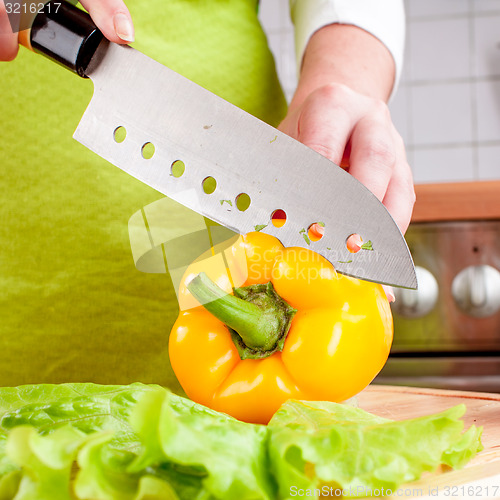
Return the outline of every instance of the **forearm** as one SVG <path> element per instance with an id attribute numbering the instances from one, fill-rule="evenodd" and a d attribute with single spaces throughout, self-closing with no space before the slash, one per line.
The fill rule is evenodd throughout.
<path id="1" fill-rule="evenodd" d="M 320 29 L 311 37 L 304 55 L 297 89 L 290 105 L 291 110 L 297 108 L 315 89 L 334 83 L 343 84 L 355 91 L 367 96 L 387 101 L 391 93 L 395 79 L 395 65 L 393 57 L 384 44 L 371 34 L 356 26 L 339 24 L 331 24 Z"/>

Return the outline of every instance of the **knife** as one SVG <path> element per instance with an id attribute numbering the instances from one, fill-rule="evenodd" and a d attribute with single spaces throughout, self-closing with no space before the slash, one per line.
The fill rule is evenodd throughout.
<path id="1" fill-rule="evenodd" d="M 276 236 L 284 245 L 310 248 L 330 261 L 338 272 L 366 280 L 407 288 L 417 288 L 414 265 L 403 235 L 382 203 L 365 187 L 341 168 L 311 149 L 199 86 L 129 46 L 111 43 L 105 39 L 88 14 L 69 3 L 60 0 L 48 2 L 35 16 L 30 29 L 23 32 L 22 45 L 63 65 L 81 77 L 92 79 L 95 93 L 74 134 L 76 140 L 106 160 L 175 201 L 240 234 L 257 230 Z M 355 253 L 349 252 L 346 243 L 349 235 L 359 234 L 370 246 Z M 312 224 L 323 227 L 323 237 L 315 242 L 308 235 Z M 272 216 L 281 213 L 281 224 Z"/>

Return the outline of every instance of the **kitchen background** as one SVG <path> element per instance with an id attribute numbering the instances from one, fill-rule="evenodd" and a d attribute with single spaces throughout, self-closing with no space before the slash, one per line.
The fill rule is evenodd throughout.
<path id="1" fill-rule="evenodd" d="M 407 23 L 405 63 L 399 88 L 390 105 L 394 121 L 405 142 L 416 183 L 466 181 L 500 179 L 500 0 L 405 0 Z M 260 17 L 276 60 L 279 75 L 288 99 L 292 96 L 297 79 L 294 45 L 293 26 L 290 20 L 288 0 L 262 0 L 260 4 Z"/>
<path id="2" fill-rule="evenodd" d="M 500 0 L 405 0 L 407 22 L 405 62 L 399 88 L 389 105 L 393 120 L 405 142 L 417 189 L 417 205 L 406 238 L 415 262 L 419 284 L 419 291 L 396 290 L 396 301 L 393 305 L 395 335 L 390 359 L 375 382 L 440 388 L 500 392 Z M 293 28 L 290 18 L 288 0 L 262 0 L 260 15 L 277 63 L 278 72 L 288 99 L 292 97 L 297 80 Z"/>

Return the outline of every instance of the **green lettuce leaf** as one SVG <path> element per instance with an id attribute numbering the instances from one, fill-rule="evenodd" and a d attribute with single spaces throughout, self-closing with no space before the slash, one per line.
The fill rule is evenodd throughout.
<path id="1" fill-rule="evenodd" d="M 162 388 L 137 384 L 126 386 L 97 386 L 90 383 L 0 388 L 0 500 L 246 500 L 268 500 L 293 497 L 293 489 L 329 486 L 358 491 L 381 488 L 395 489 L 403 483 L 418 479 L 423 472 L 432 471 L 441 463 L 459 469 L 481 449 L 480 440 L 481 430 L 473 426 L 464 434 L 461 418 L 465 410 L 463 404 L 439 414 L 398 422 L 388 420 L 349 406 L 332 403 L 290 401 L 281 407 L 268 426 L 246 424 L 175 395 Z"/>
<path id="2" fill-rule="evenodd" d="M 164 481 L 154 477 L 148 476 L 143 476 L 140 480 L 137 495 L 133 500 L 180 500 L 171 486 Z"/>
<path id="3" fill-rule="evenodd" d="M 0 500 L 15 499 L 24 499 L 24 491 L 30 475 L 29 470 L 16 453 L 6 453 L 6 442 L 16 437 L 15 430 L 28 428 L 36 431 L 50 443 L 54 440 L 53 446 L 57 446 L 58 430 L 72 429 L 91 439 L 77 443 L 70 461 L 78 461 L 79 471 L 73 485 L 75 490 L 71 498 L 112 499 L 135 500 L 141 498 L 147 499 L 194 498 L 191 494 L 195 490 L 189 481 L 177 481 L 176 486 L 181 494 L 179 498 L 163 478 L 146 478 L 146 471 L 133 475 L 126 470 L 143 445 L 129 424 L 130 412 L 144 393 L 154 391 L 158 387 L 135 384 L 127 386 L 102 386 L 91 384 L 63 384 L 56 385 L 23 386 L 16 388 L 0 388 Z M 38 467 L 36 483 L 53 482 L 53 472 Z M 61 480 L 56 481 L 68 495 L 68 483 Z M 11 444 L 12 450 L 26 447 L 17 440 Z M 202 484 L 197 484 L 196 491 L 202 490 Z M 48 460 L 52 459 L 50 451 L 46 451 Z M 37 495 L 42 499 L 43 489 Z M 61 471 L 63 476 L 67 472 L 67 468 Z"/>
<path id="4" fill-rule="evenodd" d="M 87 434 L 104 430 L 117 431 L 119 439 L 136 439 L 132 434 L 128 421 L 131 410 L 144 393 L 155 389 L 155 386 L 148 386 L 141 384 L 134 384 L 126 386 L 106 386 L 91 384 L 63 384 L 59 385 L 46 385 L 24 386 L 16 388 L 0 388 L 0 435 L 6 435 L 9 430 L 20 425 L 30 425 L 37 429 L 41 434 L 48 434 L 69 423 L 73 427 Z M 115 444 L 121 448 L 126 445 L 123 441 Z"/>
<path id="5" fill-rule="evenodd" d="M 126 469 L 134 455 L 121 451 L 109 446 L 113 438 L 113 434 L 107 433 L 94 434 L 96 437 L 80 450 L 77 457 L 78 471 L 73 486 L 76 497 L 84 499 L 89 498 L 97 500 L 133 500 L 138 489 L 139 477 L 127 474 Z"/>
<path id="6" fill-rule="evenodd" d="M 131 416 L 131 424 L 141 439 L 144 448 L 142 453 L 132 465 L 130 469 L 135 471 L 164 462 L 172 462 L 202 477 L 204 488 L 216 498 L 232 500 L 268 499 L 275 498 L 273 484 L 268 472 L 269 466 L 267 455 L 267 427 L 259 425 L 246 424 L 226 415 L 214 411 L 185 399 L 176 397 L 165 390 L 158 390 L 144 395 Z"/>
<path id="7" fill-rule="evenodd" d="M 137 500 L 141 499 L 156 500 L 192 500 L 204 498 L 211 498 L 203 489 L 202 483 L 199 477 L 175 470 L 175 464 L 168 463 L 165 459 L 161 462 L 148 467 L 140 467 L 133 471 L 131 465 L 137 459 L 138 455 L 125 449 L 121 450 L 113 446 L 113 436 L 101 433 L 100 438 L 93 440 L 81 449 L 78 455 L 78 462 L 79 470 L 74 483 L 75 496 L 79 499 L 106 500 Z"/>
<path id="8" fill-rule="evenodd" d="M 10 491 L 5 492 L 4 499 L 30 500 L 180 500 L 168 482 L 161 479 L 149 476 L 143 471 L 141 475 L 128 474 L 127 468 L 132 458 L 129 452 L 123 452 L 109 446 L 113 436 L 107 431 L 87 435 L 68 425 L 46 436 L 39 435 L 34 428 L 29 426 L 21 426 L 12 430 L 7 439 L 7 452 L 13 461 L 21 467 L 20 479 L 16 479 Z M 75 469 L 75 461 L 79 467 Z"/>
<path id="9" fill-rule="evenodd" d="M 70 485 L 72 466 L 79 448 L 86 438 L 85 434 L 69 426 L 59 429 L 48 437 L 39 435 L 34 428 L 29 426 L 21 426 L 12 430 L 7 441 L 7 454 L 23 471 L 15 498 L 17 500 L 71 500 Z"/>
<path id="10" fill-rule="evenodd" d="M 401 484 L 418 479 L 423 472 L 435 470 L 441 463 L 460 468 L 482 448 L 480 441 L 481 430 L 473 426 L 462 435 L 464 425 L 460 418 L 465 413 L 465 405 L 460 405 L 437 414 L 403 421 L 393 421 L 370 414 L 360 409 L 330 402 L 305 402 L 289 401 L 282 406 L 269 423 L 271 434 L 269 444 L 272 470 L 279 484 L 280 498 L 290 498 L 295 488 L 312 489 L 326 487 L 345 490 L 347 496 L 355 496 L 382 488 L 395 491 Z"/>
<path id="11" fill-rule="evenodd" d="M 259 499 L 274 498 L 273 482 L 267 471 L 266 428 L 243 423 L 225 415 L 210 410 L 155 386 L 136 384 L 129 386 L 96 386 L 92 384 L 67 384 L 58 386 L 28 386 L 12 389 L 0 389 L 0 446 L 14 430 L 29 425 L 50 442 L 50 436 L 69 427 L 85 436 L 93 437 L 85 443 L 78 442 L 71 460 L 77 460 L 79 469 L 73 484 L 75 497 L 96 500 L 134 500 L 138 498 L 153 498 L 155 488 L 162 491 L 158 499 L 165 498 L 167 490 L 170 497 L 185 500 L 224 498 Z M 3 453 L 0 447 L 0 468 L 4 460 L 3 475 L 7 498 L 14 498 L 11 492 L 17 489 L 19 470 L 23 469 L 22 481 L 26 472 L 24 464 L 16 457 Z M 155 449 L 161 428 L 170 430 L 163 433 L 162 447 Z M 47 470 L 40 475 L 42 480 L 53 476 Z M 6 473 L 17 471 L 7 483 Z M 61 482 L 61 487 L 68 495 L 68 485 Z M 238 447 L 227 446 L 232 440 Z"/>
<path id="12" fill-rule="evenodd" d="M 6 473 L 0 477 L 0 500 L 13 500 L 19 488 L 19 486 L 22 476 L 21 470 L 13 470 Z"/>

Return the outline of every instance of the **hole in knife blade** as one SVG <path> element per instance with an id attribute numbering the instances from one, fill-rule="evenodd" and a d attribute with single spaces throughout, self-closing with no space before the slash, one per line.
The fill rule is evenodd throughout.
<path id="1" fill-rule="evenodd" d="M 153 156 L 155 152 L 155 148 L 153 144 L 150 142 L 148 142 L 143 145 L 141 149 L 142 157 L 145 159 L 151 159 Z"/>
<path id="2" fill-rule="evenodd" d="M 121 143 L 125 140 L 127 133 L 125 127 L 121 126 L 119 126 L 114 130 L 114 134 L 113 134 L 115 142 L 120 143 Z"/>
<path id="3" fill-rule="evenodd" d="M 172 163 L 171 168 L 171 175 L 177 178 L 181 177 L 184 174 L 185 170 L 185 166 L 184 162 L 180 160 L 177 160 Z"/>
<path id="4" fill-rule="evenodd" d="M 287 216 L 285 211 L 281 209 L 276 209 L 278 210 L 274 210 L 271 216 L 271 221 L 273 225 L 273 226 L 278 227 L 278 228 L 283 226 L 286 222 Z"/>
<path id="5" fill-rule="evenodd" d="M 211 194 L 215 191 L 217 184 L 216 179 L 210 176 L 208 177 L 207 177 L 203 180 L 202 185 L 203 191 L 207 194 Z"/>
<path id="6" fill-rule="evenodd" d="M 349 236 L 346 240 L 346 246 L 349 252 L 352 253 L 356 253 L 360 251 L 362 247 L 363 243 L 363 240 L 359 234 L 354 233 Z"/>
<path id="7" fill-rule="evenodd" d="M 308 234 L 309 239 L 314 242 L 317 241 L 321 240 L 324 235 L 325 228 L 325 224 L 322 222 L 315 222 L 309 226 L 307 236 Z"/>
<path id="8" fill-rule="evenodd" d="M 236 198 L 236 207 L 237 207 L 239 211 L 246 211 L 249 207 L 251 203 L 251 199 L 249 195 L 245 193 L 240 193 Z"/>

